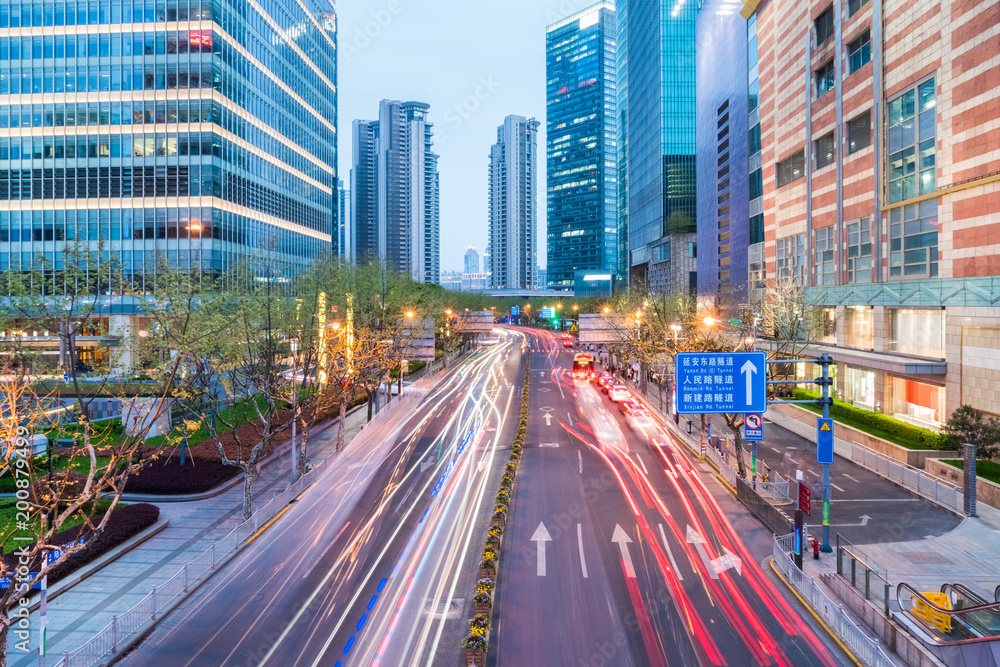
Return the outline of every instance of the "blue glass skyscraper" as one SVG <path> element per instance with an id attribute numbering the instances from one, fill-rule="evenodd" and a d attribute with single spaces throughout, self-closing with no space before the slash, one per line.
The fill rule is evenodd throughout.
<path id="1" fill-rule="evenodd" d="M 94 251 L 103 239 L 102 263 L 115 259 L 140 289 L 152 289 L 157 255 L 179 266 L 222 272 L 253 253 L 267 252 L 287 274 L 332 248 L 336 206 L 337 123 L 336 14 L 332 1 L 308 0 L 104 0 L 87 2 L 16 2 L 0 1 L 0 269 L 26 270 L 39 265 L 42 256 L 58 271 L 66 243 L 85 240 Z"/>
<path id="2" fill-rule="evenodd" d="M 566 290 L 577 288 L 577 279 L 596 272 L 609 275 L 614 273 L 617 259 L 616 168 L 615 6 L 613 2 L 600 2 L 548 27 L 546 34 L 547 76 L 547 278 L 549 289 Z"/>
<path id="3" fill-rule="evenodd" d="M 619 234 L 628 234 L 629 283 L 634 286 L 643 285 L 654 291 L 693 291 L 696 286 L 697 247 L 695 233 L 697 213 L 695 158 L 695 28 L 698 11 L 698 0 L 621 0 L 618 10 L 625 13 L 619 24 L 621 74 L 626 83 L 624 148 L 627 152 L 627 217 L 621 215 Z"/>

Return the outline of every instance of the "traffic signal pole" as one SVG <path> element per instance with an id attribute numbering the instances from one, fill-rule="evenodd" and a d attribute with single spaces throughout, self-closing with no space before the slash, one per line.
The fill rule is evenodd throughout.
<path id="1" fill-rule="evenodd" d="M 823 506 L 822 510 L 823 534 L 821 549 L 822 553 L 833 553 L 830 544 L 830 510 L 831 496 L 830 463 L 823 463 Z M 830 387 L 832 383 L 829 370 L 832 359 L 828 354 L 823 354 L 818 360 L 822 368 L 822 375 L 819 381 L 822 392 L 821 405 L 824 419 L 829 419 L 832 400 L 830 396 Z"/>

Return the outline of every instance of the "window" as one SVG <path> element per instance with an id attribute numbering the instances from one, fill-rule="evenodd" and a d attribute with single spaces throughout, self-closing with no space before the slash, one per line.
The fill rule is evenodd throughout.
<path id="1" fill-rule="evenodd" d="M 888 103 L 888 204 L 903 201 L 919 195 L 933 192 L 936 186 L 935 169 L 935 86 L 932 78 L 903 93 Z"/>
<path id="2" fill-rule="evenodd" d="M 937 199 L 930 199 L 918 203 L 892 209 L 890 213 L 890 277 L 899 278 L 932 278 L 938 276 L 938 242 Z"/>
<path id="3" fill-rule="evenodd" d="M 834 225 L 814 231 L 815 257 L 815 286 L 836 284 L 835 259 L 835 230 Z"/>
<path id="4" fill-rule="evenodd" d="M 688 247 L 688 258 L 697 258 L 697 244 L 693 242 L 689 242 Z"/>
<path id="5" fill-rule="evenodd" d="M 799 234 L 776 240 L 776 273 L 779 281 L 790 281 L 799 285 L 804 284 L 805 260 L 805 234 Z"/>
<path id="6" fill-rule="evenodd" d="M 871 113 L 869 111 L 847 122 L 847 150 L 848 154 L 854 153 L 870 145 L 872 136 L 871 127 Z"/>
<path id="7" fill-rule="evenodd" d="M 868 4 L 869 0 L 848 0 L 847 5 L 848 13 L 848 17 L 855 15 L 858 12 L 866 5 Z"/>
<path id="8" fill-rule="evenodd" d="M 846 326 L 845 337 L 845 346 L 863 349 L 873 349 L 873 330 L 874 320 L 872 307 L 862 306 L 851 306 L 845 309 L 845 322 Z"/>
<path id="9" fill-rule="evenodd" d="M 945 358 L 944 334 L 945 330 L 945 310 L 924 310 L 892 309 L 891 314 L 891 329 L 890 350 L 898 353 L 937 358 Z"/>
<path id="10" fill-rule="evenodd" d="M 818 170 L 833 163 L 835 158 L 835 146 L 834 133 L 830 132 L 815 141 L 815 169 Z"/>
<path id="11" fill-rule="evenodd" d="M 753 289 L 758 290 L 762 290 L 766 288 L 766 269 L 764 243 L 760 242 L 750 246 L 748 250 L 748 277 Z"/>
<path id="12" fill-rule="evenodd" d="M 762 169 L 757 169 L 751 173 L 749 177 L 749 199 L 752 201 L 763 196 L 762 177 Z"/>
<path id="13" fill-rule="evenodd" d="M 836 345 L 836 328 L 837 321 L 836 312 L 836 308 L 823 308 L 820 315 L 821 334 L 817 337 L 819 342 Z"/>
<path id="14" fill-rule="evenodd" d="M 779 162 L 776 166 L 776 181 L 779 188 L 804 176 L 804 153 L 800 151 Z"/>
<path id="15" fill-rule="evenodd" d="M 662 263 L 670 260 L 670 242 L 653 247 L 652 252 L 653 257 L 652 261 L 654 263 Z"/>
<path id="16" fill-rule="evenodd" d="M 816 98 L 820 97 L 834 88 L 835 82 L 835 72 L 833 59 L 832 59 L 815 71 L 816 91 Z"/>
<path id="17" fill-rule="evenodd" d="M 847 225 L 847 283 L 868 283 L 872 281 L 872 247 L 870 218 L 865 218 Z"/>
<path id="18" fill-rule="evenodd" d="M 860 36 L 848 44 L 848 53 L 849 73 L 854 74 L 871 60 L 870 30 L 865 30 Z"/>
<path id="19" fill-rule="evenodd" d="M 897 377 L 889 377 L 887 406 L 892 417 L 922 427 L 936 429 L 940 427 L 945 415 L 945 388 L 916 381 Z"/>
<path id="20" fill-rule="evenodd" d="M 846 366 L 843 400 L 852 405 L 871 411 L 875 411 L 876 407 L 875 393 L 876 375 L 875 371 Z"/>
<path id="21" fill-rule="evenodd" d="M 814 26 L 815 26 L 816 42 L 817 47 L 823 44 L 829 38 L 834 34 L 834 20 L 833 7 L 831 5 L 815 19 Z"/>

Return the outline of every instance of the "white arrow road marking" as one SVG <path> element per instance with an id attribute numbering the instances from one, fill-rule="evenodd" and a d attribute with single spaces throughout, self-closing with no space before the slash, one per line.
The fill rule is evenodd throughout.
<path id="1" fill-rule="evenodd" d="M 420 471 L 421 473 L 425 472 L 428 468 L 434 466 L 436 462 L 432 461 L 425 461 L 420 464 Z"/>
<path id="2" fill-rule="evenodd" d="M 746 374 L 746 405 L 753 405 L 753 375 L 758 372 L 756 365 L 749 360 L 747 360 L 741 369 L 741 374 Z"/>
<path id="3" fill-rule="evenodd" d="M 618 544 L 624 564 L 625 573 L 628 578 L 636 578 L 636 577 L 629 550 L 627 545 L 633 541 L 617 523 L 612 538 L 612 542 Z"/>
<path id="4" fill-rule="evenodd" d="M 556 443 L 541 443 L 540 442 L 539 447 L 558 448 L 560 444 Z"/>
<path id="5" fill-rule="evenodd" d="M 548 388 L 541 388 L 537 391 L 542 392 L 548 392 L 551 390 Z"/>
<path id="6" fill-rule="evenodd" d="M 551 426 L 552 415 L 550 413 L 546 413 L 544 416 L 545 421 L 547 426 Z"/>
<path id="7" fill-rule="evenodd" d="M 862 526 L 866 526 L 871 519 L 871 517 L 867 515 L 864 515 L 860 517 L 860 518 L 862 522 L 861 524 Z"/>
<path id="8" fill-rule="evenodd" d="M 638 462 L 642 468 L 644 473 L 648 476 L 648 471 L 642 459 L 638 453 L 636 453 L 635 456 Z"/>
<path id="9" fill-rule="evenodd" d="M 687 542 L 694 545 L 701 558 L 705 568 L 712 579 L 718 579 L 718 575 L 715 568 L 708 556 L 705 544 L 705 539 L 688 524 L 686 534 L 686 538 Z"/>
<path id="10" fill-rule="evenodd" d="M 554 409 L 550 407 L 546 406 L 539 409 L 542 411 L 545 412 L 552 412 Z"/>
<path id="11" fill-rule="evenodd" d="M 578 523 L 577 526 L 578 546 L 583 578 L 589 578 L 588 572 L 585 560 L 582 537 L 582 525 Z"/>
<path id="12" fill-rule="evenodd" d="M 858 518 L 862 519 L 860 523 L 844 524 L 830 524 L 830 527 L 862 527 L 866 526 L 872 518 L 868 515 L 864 515 Z"/>
<path id="13" fill-rule="evenodd" d="M 582 474 L 583 470 L 582 469 L 582 451 L 578 450 L 579 473 Z"/>
<path id="14" fill-rule="evenodd" d="M 544 380 L 543 379 L 542 384 L 550 384 L 553 382 L 550 380 Z"/>
<path id="15" fill-rule="evenodd" d="M 741 559 L 724 546 L 725 554 L 717 558 L 711 562 L 716 574 L 720 574 L 725 571 L 731 568 L 735 568 L 739 575 L 742 575 L 741 568 Z"/>
<path id="16" fill-rule="evenodd" d="M 537 545 L 537 576 L 546 576 L 546 565 L 545 542 L 550 541 L 552 538 L 542 522 L 540 522 L 530 541 L 535 541 Z"/>
<path id="17" fill-rule="evenodd" d="M 681 581 L 683 581 L 683 576 L 678 567 L 668 543 L 663 526 L 662 524 L 658 524 L 661 539 L 669 559 L 677 577 Z"/>

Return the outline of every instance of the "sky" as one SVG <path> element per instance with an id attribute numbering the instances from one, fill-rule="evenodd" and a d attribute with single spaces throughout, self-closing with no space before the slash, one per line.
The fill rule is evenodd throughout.
<path id="1" fill-rule="evenodd" d="M 441 183 L 441 271 L 462 271 L 466 249 L 473 244 L 482 255 L 488 239 L 488 156 L 499 126 L 510 113 L 540 120 L 538 166 L 540 176 L 537 198 L 539 226 L 537 236 L 539 265 L 545 268 L 545 26 L 594 4 L 592 0 L 341 0 L 337 2 L 338 30 L 339 177 L 349 184 L 352 149 L 351 124 L 354 119 L 375 119 L 380 99 L 412 100 L 430 104 Z"/>

